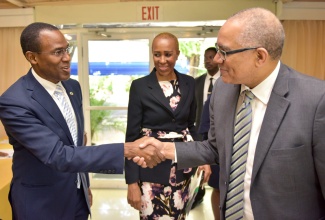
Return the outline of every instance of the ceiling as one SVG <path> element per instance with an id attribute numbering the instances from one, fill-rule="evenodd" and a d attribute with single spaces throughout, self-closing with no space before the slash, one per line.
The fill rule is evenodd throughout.
<path id="1" fill-rule="evenodd" d="M 41 5 L 49 5 L 76 4 L 88 4 L 105 3 L 122 2 L 126 2 L 131 0 L 105 0 L 107 1 L 99 0 L 0 0 L 0 9 L 6 9 L 25 8 L 30 8 Z"/>
<path id="2" fill-rule="evenodd" d="M 99 0 L 0 0 L 0 9 L 7 9 L 22 8 L 26 8 L 33 7 L 41 5 L 52 5 L 73 4 L 85 4 L 90 3 L 88 4 L 105 3 L 123 2 L 136 1 L 144 1 L 142 0 L 105 0 L 107 1 Z M 284 2 L 325 2 L 325 0 L 281 0 Z M 180 1 L 182 0 L 177 0 Z"/>

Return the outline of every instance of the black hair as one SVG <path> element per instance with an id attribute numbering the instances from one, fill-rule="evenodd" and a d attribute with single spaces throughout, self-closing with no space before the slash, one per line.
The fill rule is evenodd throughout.
<path id="1" fill-rule="evenodd" d="M 26 27 L 23 31 L 20 38 L 20 42 L 22 49 L 23 54 L 24 54 L 28 51 L 37 52 L 39 52 L 41 48 L 40 49 L 41 45 L 39 39 L 40 32 L 44 30 L 48 30 L 53 31 L 60 30 L 55 26 L 47 23 L 39 22 L 34 22 Z"/>
<path id="2" fill-rule="evenodd" d="M 206 49 L 205 52 L 209 51 L 213 51 L 213 52 L 217 53 L 216 47 L 210 47 Z"/>

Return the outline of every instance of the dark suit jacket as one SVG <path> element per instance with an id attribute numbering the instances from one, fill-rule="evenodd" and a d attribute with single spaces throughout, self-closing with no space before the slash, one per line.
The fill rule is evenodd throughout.
<path id="1" fill-rule="evenodd" d="M 188 127 L 190 132 L 195 137 L 195 126 L 194 126 L 196 106 L 194 96 L 194 79 L 190 76 L 185 75 L 180 73 L 175 70 L 178 79 L 181 96 L 181 99 L 175 111 L 172 110 L 157 80 L 155 69 L 149 75 L 133 81 L 131 85 L 128 110 L 128 119 L 126 137 L 126 141 L 133 141 L 141 137 L 140 131 L 144 128 L 149 128 L 153 130 L 169 131 L 180 132 Z M 141 168 L 132 161 L 126 160 L 125 168 L 126 180 L 128 184 L 140 181 L 160 183 L 162 184 L 169 185 L 169 179 L 171 167 L 171 160 L 167 160 L 161 163 L 152 169 L 148 168 Z M 185 178 L 182 171 L 178 171 L 177 176 L 177 182 L 181 181 Z"/>
<path id="2" fill-rule="evenodd" d="M 205 139 L 206 141 L 208 134 L 208 133 L 210 126 L 210 117 L 209 110 L 210 100 L 211 96 L 210 95 L 204 104 L 202 112 L 200 125 L 198 129 L 198 133 L 202 135 L 204 141 Z"/>
<path id="3" fill-rule="evenodd" d="M 291 219 L 300 220 L 325 218 L 325 82 L 299 73 L 285 65 L 281 64 L 280 70 L 270 97 L 258 139 L 254 160 L 252 175 L 250 197 L 254 218 L 258 220 Z M 176 143 L 178 168 L 201 165 L 207 163 L 220 162 L 220 178 L 219 182 L 222 220 L 224 219 L 225 201 L 229 178 L 233 140 L 233 133 L 236 107 L 241 85 L 225 84 L 222 80 L 218 80 L 211 97 L 210 113 L 211 125 L 209 132 L 209 139 L 203 142 L 183 143 Z M 222 124 L 224 129 L 219 129 Z"/>
<path id="4" fill-rule="evenodd" d="M 54 100 L 44 88 L 29 71 L 27 75 L 23 76 L 8 89 L 0 98 L 0 117 L 14 150 L 12 171 L 13 175 L 9 197 L 11 201 L 14 216 L 18 219 L 74 219 L 75 204 L 77 197 L 76 176 L 78 172 L 115 173 L 123 173 L 124 155 L 123 144 L 104 145 L 96 147 L 89 147 L 81 146 L 83 142 L 84 121 L 82 109 L 82 97 L 79 83 L 72 79 L 62 82 L 68 94 L 75 113 L 78 125 L 78 147 L 74 147 L 72 138 L 65 120 Z"/>
<path id="5" fill-rule="evenodd" d="M 207 74 L 207 73 L 204 74 L 196 78 L 195 79 L 195 96 L 197 105 L 196 116 L 195 125 L 197 130 L 199 129 L 201 122 L 201 117 L 203 109 L 204 101 L 203 102 L 204 87 L 205 81 Z"/>

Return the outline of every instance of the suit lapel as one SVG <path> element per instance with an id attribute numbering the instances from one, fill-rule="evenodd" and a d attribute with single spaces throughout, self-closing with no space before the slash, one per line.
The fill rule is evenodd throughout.
<path id="1" fill-rule="evenodd" d="M 174 111 L 172 109 L 161 88 L 157 79 L 155 69 L 149 74 L 147 85 L 151 93 L 151 95 L 156 99 L 158 103 L 160 103 L 162 107 L 166 109 L 171 115 L 174 115 Z"/>
<path id="2" fill-rule="evenodd" d="M 45 89 L 34 77 L 30 71 L 27 76 L 26 78 L 28 82 L 27 81 L 28 88 L 26 89 L 33 91 L 31 95 L 31 97 L 41 105 L 52 117 L 60 126 L 68 137 L 72 144 L 73 140 L 66 122 L 60 110 L 53 99 L 50 95 Z"/>
<path id="3" fill-rule="evenodd" d="M 281 67 L 276 81 L 270 97 L 261 128 L 257 143 L 254 160 L 253 166 L 252 177 L 252 184 L 267 154 L 280 125 L 285 115 L 290 103 L 285 97 L 289 90 L 288 85 L 288 78 L 283 69 Z"/>
<path id="4" fill-rule="evenodd" d="M 207 76 L 207 74 L 204 74 L 203 76 L 199 78 L 198 88 L 196 88 L 198 91 L 198 101 L 199 105 L 203 106 L 204 103 L 203 102 L 204 86 L 205 80 Z"/>

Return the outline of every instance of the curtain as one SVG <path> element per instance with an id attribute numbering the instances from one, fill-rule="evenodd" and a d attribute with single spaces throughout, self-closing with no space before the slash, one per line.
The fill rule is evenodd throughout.
<path id="1" fill-rule="evenodd" d="M 281 60 L 284 63 L 300 72 L 304 73 L 308 75 L 313 76 L 320 79 L 325 80 L 325 20 L 287 20 L 282 22 L 285 30 L 286 38 L 283 52 Z"/>
<path id="2" fill-rule="evenodd" d="M 0 28 L 0 53 L 2 58 L 0 60 L 0 95 L 12 84 L 19 78 L 27 73 L 30 66 L 23 54 L 20 45 L 20 36 L 23 29 L 22 27 L 15 27 L 13 28 Z M 0 141 L 6 137 L 2 124 L 0 122 Z"/>

